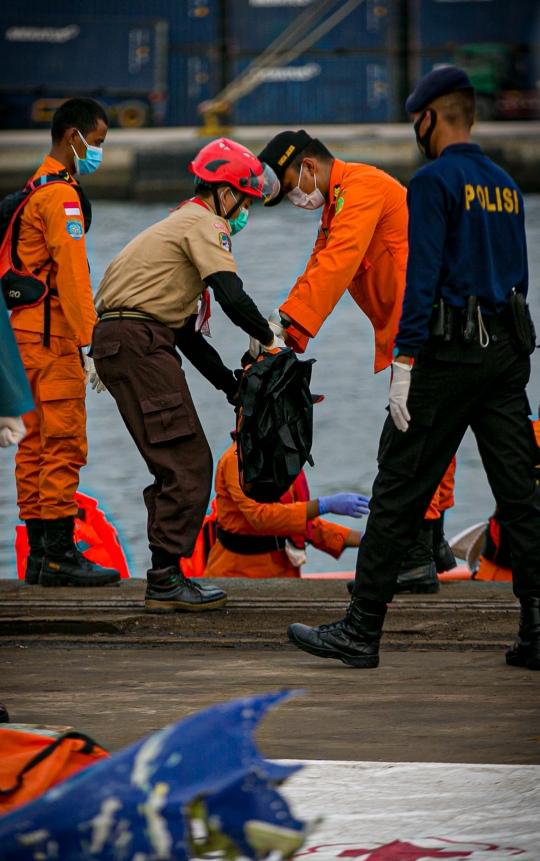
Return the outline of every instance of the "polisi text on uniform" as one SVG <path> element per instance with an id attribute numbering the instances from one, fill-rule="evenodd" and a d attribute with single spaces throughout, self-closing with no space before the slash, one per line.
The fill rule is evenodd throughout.
<path id="1" fill-rule="evenodd" d="M 509 213 L 519 213 L 519 202 L 517 191 L 506 187 L 502 189 L 496 187 L 490 191 L 488 186 L 465 184 L 464 188 L 465 206 L 466 210 L 470 210 L 472 201 L 477 200 L 482 208 L 489 212 L 502 212 L 503 210 Z"/>

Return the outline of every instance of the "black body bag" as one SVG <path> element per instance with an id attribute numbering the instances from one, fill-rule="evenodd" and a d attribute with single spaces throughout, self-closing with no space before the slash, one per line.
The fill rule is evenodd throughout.
<path id="1" fill-rule="evenodd" d="M 299 361 L 292 350 L 285 349 L 275 354 L 266 354 L 247 368 L 242 376 L 237 403 L 237 449 L 240 485 L 245 495 L 260 503 L 277 502 L 290 487 L 301 471 L 306 461 L 312 466 L 311 450 L 313 434 L 313 405 L 309 387 L 314 359 Z"/>
<path id="2" fill-rule="evenodd" d="M 520 350 L 527 355 L 531 355 L 534 351 L 536 347 L 536 334 L 534 324 L 531 316 L 529 307 L 523 294 L 512 289 L 509 300 L 509 305 L 514 333 L 515 339 Z"/>

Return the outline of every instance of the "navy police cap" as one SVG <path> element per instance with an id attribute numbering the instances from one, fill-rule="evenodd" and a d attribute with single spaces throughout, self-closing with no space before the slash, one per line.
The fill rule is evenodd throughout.
<path id="1" fill-rule="evenodd" d="M 429 73 L 420 80 L 412 94 L 408 97 L 405 107 L 409 114 L 420 112 L 429 104 L 438 97 L 454 92 L 473 89 L 473 86 L 466 72 L 454 66 L 445 66 Z"/>

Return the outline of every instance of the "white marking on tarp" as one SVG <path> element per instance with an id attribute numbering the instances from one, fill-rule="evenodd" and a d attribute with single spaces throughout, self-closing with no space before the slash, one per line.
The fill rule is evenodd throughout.
<path id="1" fill-rule="evenodd" d="M 294 815 L 303 820 L 311 820 L 322 814 L 325 818 L 296 857 L 319 861 L 350 859 L 357 861 L 428 861 L 433 858 L 454 861 L 536 861 L 540 858 L 540 765 L 487 765 L 434 763 L 306 761 L 303 769 L 290 777 L 280 789 L 291 805 Z"/>

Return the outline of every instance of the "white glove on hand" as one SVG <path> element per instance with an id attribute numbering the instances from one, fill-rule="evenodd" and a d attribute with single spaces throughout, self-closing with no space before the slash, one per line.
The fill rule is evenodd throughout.
<path id="1" fill-rule="evenodd" d="M 278 339 L 285 340 L 285 329 L 283 325 L 281 316 L 279 312 L 279 309 L 275 309 L 270 315 L 268 319 L 268 323 L 274 334 Z"/>
<path id="2" fill-rule="evenodd" d="M 410 420 L 410 415 L 407 408 L 407 402 L 411 381 L 411 366 L 403 363 L 394 361 L 392 364 L 392 375 L 389 396 L 389 407 L 392 418 L 398 430 L 405 432 L 408 428 Z"/>
<path id="3" fill-rule="evenodd" d="M 0 417 L 0 447 L 7 447 L 10 445 L 16 445 L 23 439 L 26 434 L 26 429 L 23 421 L 20 416 Z"/>
<path id="4" fill-rule="evenodd" d="M 249 353 L 255 360 L 264 352 L 272 352 L 280 349 L 284 349 L 286 346 L 284 341 L 274 335 L 273 341 L 268 345 L 264 345 L 259 341 L 250 336 L 249 341 Z"/>
<path id="5" fill-rule="evenodd" d="M 85 375 L 85 384 L 90 383 L 92 390 L 96 390 L 98 394 L 107 390 L 105 385 L 101 381 L 97 373 L 93 359 L 87 355 L 83 353 L 83 364 Z"/>

